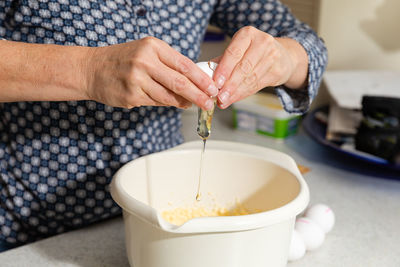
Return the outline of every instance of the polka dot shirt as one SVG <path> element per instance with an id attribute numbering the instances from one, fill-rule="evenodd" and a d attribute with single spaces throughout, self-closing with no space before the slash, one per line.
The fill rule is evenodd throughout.
<path id="1" fill-rule="evenodd" d="M 170 148 L 182 142 L 180 113 L 179 109 L 168 107 L 144 107 L 129 109 L 115 108 L 91 101 L 70 101 L 66 102 L 24 102 L 0 104 L 0 240 L 14 244 L 22 244 L 60 233 L 118 215 L 121 211 L 111 198 L 109 191 L 109 184 L 114 173 L 125 163 L 141 156 Z M 316 93 L 327 61 L 326 49 L 323 43 L 309 27 L 295 19 L 286 7 L 276 0 L 195 0 L 191 1 L 175 0 L 23 0 L 16 1 L 0 1 L 0 38 L 21 42 L 95 47 L 112 45 L 151 36 L 164 40 L 176 50 L 195 61 L 199 55 L 200 44 L 209 23 L 216 25 L 232 36 L 242 26 L 252 25 L 274 36 L 287 37 L 297 40 L 307 51 L 309 60 L 308 88 L 304 90 L 292 90 L 282 87 L 275 88 L 286 109 L 291 112 L 305 112 Z"/>

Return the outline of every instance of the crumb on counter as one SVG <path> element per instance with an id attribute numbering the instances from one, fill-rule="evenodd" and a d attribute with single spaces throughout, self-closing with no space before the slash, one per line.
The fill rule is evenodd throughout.
<path id="1" fill-rule="evenodd" d="M 303 165 L 297 164 L 298 167 L 301 174 L 304 174 L 309 172 L 312 170 L 308 167 Z"/>

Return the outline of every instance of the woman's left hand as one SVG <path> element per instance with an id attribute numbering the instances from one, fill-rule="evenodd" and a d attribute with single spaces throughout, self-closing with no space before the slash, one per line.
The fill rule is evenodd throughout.
<path id="1" fill-rule="evenodd" d="M 284 85 L 293 89 L 303 88 L 305 86 L 308 72 L 308 61 L 307 54 L 303 47 L 295 40 L 287 38 L 276 38 L 251 26 L 246 26 L 238 31 L 233 37 L 231 42 L 225 51 L 223 55 L 216 59 L 219 64 L 214 74 L 214 80 L 220 90 L 218 96 L 218 106 L 224 109 L 233 103 L 253 94 L 266 87 Z"/>

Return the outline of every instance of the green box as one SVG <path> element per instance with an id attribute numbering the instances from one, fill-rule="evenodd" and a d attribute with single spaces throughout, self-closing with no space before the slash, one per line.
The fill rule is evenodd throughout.
<path id="1" fill-rule="evenodd" d="M 296 114 L 290 114 L 284 111 L 277 97 L 269 94 L 260 93 L 247 98 L 233 105 L 233 115 L 234 127 L 241 130 L 251 131 L 272 137 L 282 139 L 287 137 L 296 133 L 300 122 L 300 115 Z"/>

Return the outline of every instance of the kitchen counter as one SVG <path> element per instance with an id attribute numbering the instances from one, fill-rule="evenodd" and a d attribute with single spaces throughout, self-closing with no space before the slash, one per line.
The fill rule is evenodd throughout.
<path id="1" fill-rule="evenodd" d="M 316 143 L 302 132 L 284 141 L 277 141 L 273 139 L 251 133 L 233 130 L 231 126 L 231 111 L 218 111 L 213 123 L 213 130 L 211 139 L 234 141 L 254 144 L 279 150 L 292 156 L 298 163 L 308 167 L 312 170 L 304 175 L 305 179 L 309 186 L 311 195 L 311 203 L 325 203 L 331 207 L 336 215 L 336 226 L 326 237 L 324 244 L 318 250 L 308 253 L 301 260 L 288 264 L 288 267 L 336 267 L 340 266 L 363 267 L 373 266 L 394 267 L 400 267 L 400 180 L 386 178 L 400 176 L 400 173 L 385 173 L 365 164 L 358 164 Z M 30 244 L 16 248 L 0 254 L 0 266 L 30 266 L 97 267 L 101 266 L 120 267 L 129 266 L 125 253 L 123 224 L 121 216 L 79 230 L 73 231 Z M 198 140 L 195 130 L 197 114 L 195 109 L 190 109 L 183 114 L 183 130 L 186 141 Z"/>

